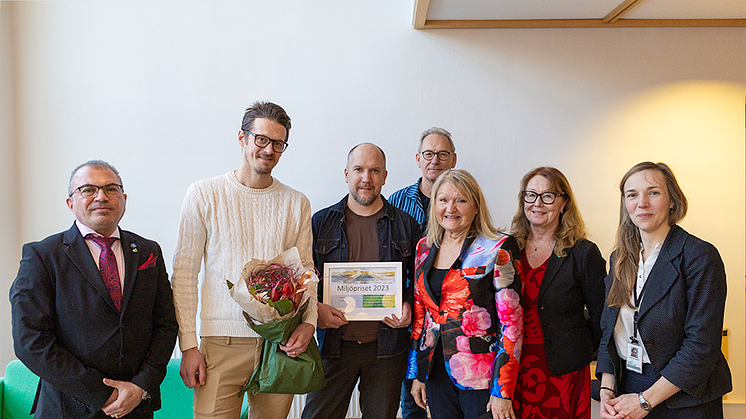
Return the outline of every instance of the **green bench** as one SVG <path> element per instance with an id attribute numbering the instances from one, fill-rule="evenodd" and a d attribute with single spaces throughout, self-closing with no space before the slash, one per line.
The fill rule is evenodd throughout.
<path id="1" fill-rule="evenodd" d="M 31 418 L 30 411 L 35 396 L 39 378 L 34 374 L 20 361 L 14 360 L 7 365 L 4 377 L 0 377 L 0 419 L 22 419 Z M 161 386 L 161 399 L 162 405 L 161 409 L 155 412 L 154 419 L 189 419 L 193 418 L 192 403 L 192 390 L 187 388 L 183 383 L 179 375 L 180 359 L 171 359 L 168 365 L 167 374 Z M 248 408 L 245 399 L 241 418 L 247 418 Z"/>

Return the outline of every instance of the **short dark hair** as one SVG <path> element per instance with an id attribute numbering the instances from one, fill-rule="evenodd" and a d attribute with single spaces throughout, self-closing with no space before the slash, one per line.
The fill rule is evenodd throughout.
<path id="1" fill-rule="evenodd" d="M 99 159 L 90 160 L 77 166 L 72 172 L 69 180 L 68 191 L 68 196 L 71 196 L 73 193 L 73 181 L 76 174 L 81 168 L 86 167 L 91 167 L 99 169 L 107 169 L 113 172 L 119 179 L 119 183 L 123 185 L 122 179 L 118 171 L 114 166 L 107 162 Z"/>
<path id="2" fill-rule="evenodd" d="M 289 133 L 291 126 L 291 120 L 284 109 L 279 105 L 269 102 L 257 101 L 247 108 L 242 121 L 241 128 L 243 131 L 252 130 L 254 120 L 258 118 L 264 118 L 277 123 L 285 127 L 286 131 L 285 141 L 288 141 Z"/>

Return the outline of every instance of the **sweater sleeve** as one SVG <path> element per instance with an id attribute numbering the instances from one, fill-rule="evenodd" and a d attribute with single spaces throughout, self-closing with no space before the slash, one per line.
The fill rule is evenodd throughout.
<path id="1" fill-rule="evenodd" d="M 299 223 L 299 232 L 296 244 L 298 250 L 305 269 L 315 269 L 313 260 L 312 245 L 313 236 L 312 235 L 311 212 L 310 201 L 303 195 L 302 201 L 300 218 Z M 308 290 L 310 294 L 310 301 L 306 312 L 304 315 L 303 321 L 316 327 L 317 323 L 318 311 L 317 303 L 318 299 L 317 292 L 317 287 L 309 287 Z"/>
<path id="2" fill-rule="evenodd" d="M 198 301 L 198 276 L 201 268 L 207 233 L 204 217 L 198 206 L 196 185 L 192 184 L 187 191 L 183 202 L 174 257 L 172 283 L 176 316 L 179 326 L 179 345 L 182 352 L 197 346 L 196 320 Z"/>

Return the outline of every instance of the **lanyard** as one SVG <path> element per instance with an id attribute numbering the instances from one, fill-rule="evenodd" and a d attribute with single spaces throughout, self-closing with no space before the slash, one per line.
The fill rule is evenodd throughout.
<path id="1" fill-rule="evenodd" d="M 637 277 L 634 288 L 635 308 L 633 319 L 633 333 L 630 337 L 630 342 L 633 344 L 638 344 L 636 337 L 638 333 L 638 324 L 639 310 L 638 310 L 648 282 L 647 279 L 644 284 L 638 297 L 637 290 L 637 282 L 638 278 Z"/>

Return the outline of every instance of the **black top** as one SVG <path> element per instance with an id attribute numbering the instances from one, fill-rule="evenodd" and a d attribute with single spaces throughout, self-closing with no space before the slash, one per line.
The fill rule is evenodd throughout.
<path id="1" fill-rule="evenodd" d="M 434 300 L 439 304 L 442 296 L 442 288 L 444 279 L 449 270 L 450 269 L 444 269 L 432 268 L 429 273 L 429 282 L 432 288 L 434 296 Z"/>

